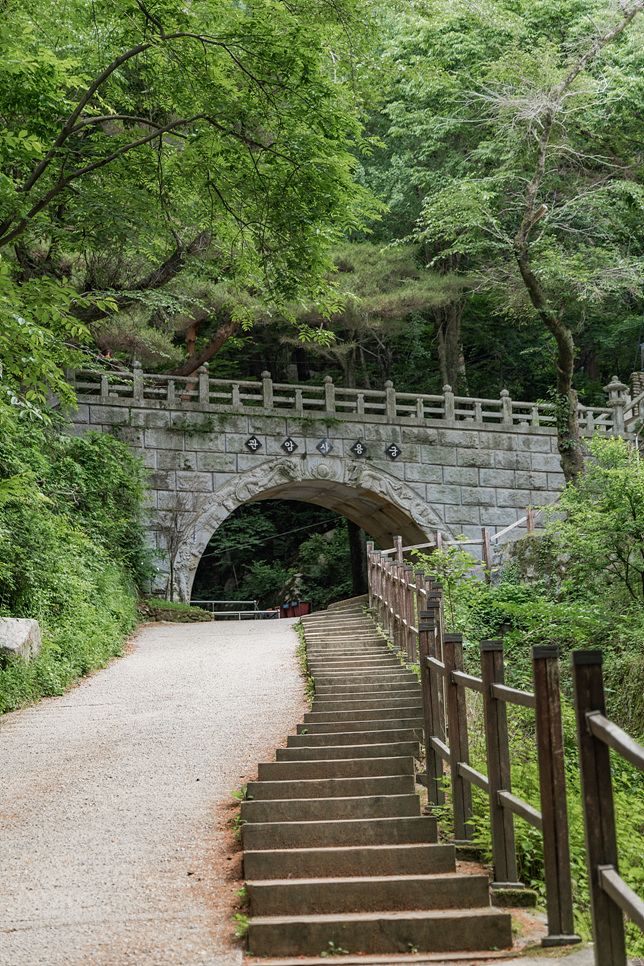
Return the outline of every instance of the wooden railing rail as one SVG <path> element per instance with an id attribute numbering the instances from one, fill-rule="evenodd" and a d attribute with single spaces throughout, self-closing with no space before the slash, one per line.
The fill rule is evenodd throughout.
<path id="1" fill-rule="evenodd" d="M 438 806 L 444 804 L 445 762 L 449 767 L 456 842 L 467 843 L 472 837 L 472 783 L 488 795 L 496 888 L 524 888 L 518 879 L 514 829 L 514 814 L 542 831 L 544 843 L 544 872 L 548 918 L 548 935 L 542 943 L 551 947 L 580 941 L 574 930 L 565 783 L 563 734 L 557 647 L 545 646 L 532 648 L 534 692 L 528 692 L 505 685 L 502 641 L 481 641 L 481 678 L 464 672 L 462 635 L 445 633 L 442 588 L 420 571 L 414 573 L 402 563 L 402 538 L 395 538 L 395 561 L 375 550 L 372 542 L 368 546 L 369 601 L 390 639 L 409 663 L 418 659 L 422 692 L 428 802 Z M 511 765 L 506 706 L 509 702 L 535 711 L 541 812 L 512 794 Z M 483 702 L 487 776 L 470 765 L 465 689 L 481 693 Z"/>
<path id="2" fill-rule="evenodd" d="M 605 716 L 605 698 L 602 667 L 603 652 L 598 650 L 573 652 L 571 657 L 580 761 L 580 769 L 592 921 L 597 966 L 627 966 L 624 924 L 624 913 L 644 931 L 644 903 L 619 875 L 616 830 L 610 759 L 610 747 L 640 770 L 644 772 L 644 748 Z"/>

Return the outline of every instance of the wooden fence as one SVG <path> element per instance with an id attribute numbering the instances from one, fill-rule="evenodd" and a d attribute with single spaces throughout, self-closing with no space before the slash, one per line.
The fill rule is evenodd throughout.
<path id="1" fill-rule="evenodd" d="M 561 946 L 581 941 L 574 928 L 558 650 L 556 646 L 532 647 L 533 692 L 522 691 L 505 685 L 503 643 L 499 639 L 480 643 L 481 677 L 464 672 L 462 635 L 445 633 L 442 586 L 403 561 L 402 540 L 396 537 L 395 560 L 368 545 L 369 603 L 393 645 L 400 649 L 407 662 L 420 665 L 429 803 L 444 804 L 444 763 L 448 763 L 456 844 L 469 842 L 472 834 L 472 783 L 488 795 L 494 871 L 493 888 L 524 888 L 518 880 L 513 818 L 515 814 L 542 832 L 548 930 L 543 946 Z M 626 966 L 623 912 L 644 930 L 644 902 L 619 878 L 609 754 L 609 745 L 644 772 L 644 749 L 605 717 L 600 651 L 573 652 L 573 669 L 592 918 L 597 966 Z M 510 703 L 534 710 L 541 811 L 512 794 L 511 762 L 506 705 Z M 470 689 L 482 695 L 487 772 L 486 776 L 470 765 L 466 691 Z"/>

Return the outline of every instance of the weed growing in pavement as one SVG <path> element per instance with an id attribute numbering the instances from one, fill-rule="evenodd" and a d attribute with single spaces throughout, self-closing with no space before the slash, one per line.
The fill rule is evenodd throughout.
<path id="1" fill-rule="evenodd" d="M 241 839 L 242 828 L 245 823 L 246 825 L 246 820 L 242 818 L 238 813 L 230 820 L 229 824 L 233 829 L 235 833 L 235 837 L 239 842 Z"/>
<path id="2" fill-rule="evenodd" d="M 249 898 L 247 889 L 245 885 L 242 885 L 241 888 L 234 893 L 237 898 L 237 904 L 240 909 L 248 907 L 249 903 Z"/>
<path id="3" fill-rule="evenodd" d="M 328 941 L 328 950 L 322 950 L 319 956 L 323 958 L 333 956 L 346 955 L 350 954 L 348 950 L 336 945 L 333 941 Z"/>
<path id="4" fill-rule="evenodd" d="M 252 800 L 253 796 L 248 794 L 247 789 L 247 784 L 244 784 L 239 791 L 230 791 L 230 795 L 238 801 Z"/>
<path id="5" fill-rule="evenodd" d="M 299 670 L 306 679 L 305 694 L 311 705 L 315 692 L 314 681 L 313 677 L 308 673 L 308 665 L 306 645 L 304 630 L 302 623 L 299 621 L 294 625 L 300 641 L 296 653 Z"/>
<path id="6" fill-rule="evenodd" d="M 232 918 L 236 925 L 235 932 L 235 936 L 240 939 L 244 939 L 247 935 L 250 921 L 250 917 L 246 914 L 239 912 L 234 914 Z"/>

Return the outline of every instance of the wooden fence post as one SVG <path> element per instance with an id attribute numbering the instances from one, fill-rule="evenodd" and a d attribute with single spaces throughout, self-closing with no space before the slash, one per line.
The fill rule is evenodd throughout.
<path id="1" fill-rule="evenodd" d="M 412 589 L 413 581 L 413 566 L 407 564 L 404 568 L 404 611 L 403 615 L 406 622 L 403 626 L 405 638 L 405 648 L 408 662 L 414 662 L 415 646 L 411 628 L 414 624 L 413 618 L 414 614 L 414 598 Z"/>
<path id="2" fill-rule="evenodd" d="M 398 535 L 394 537 L 394 543 L 396 550 L 395 559 L 399 562 L 403 563 L 403 543 L 402 536 Z"/>
<path id="3" fill-rule="evenodd" d="M 431 737 L 435 736 L 444 742 L 444 730 L 441 726 L 438 696 L 439 683 L 437 677 L 426 664 L 426 657 L 436 657 L 435 639 L 436 625 L 434 621 L 428 619 L 434 614 L 430 611 L 421 611 L 419 625 L 419 657 L 421 672 L 421 685 L 423 704 L 424 732 L 426 757 L 428 803 L 443 806 L 445 799 L 444 791 L 442 786 L 443 772 L 442 758 L 434 749 L 431 743 Z"/>
<path id="4" fill-rule="evenodd" d="M 469 766 L 469 751 L 467 723 L 466 692 L 453 681 L 451 675 L 454 670 L 463 671 L 462 634 L 445 634 L 443 641 L 448 732 L 449 738 L 451 780 L 455 838 L 456 843 L 466 843 L 472 838 L 472 800 L 470 783 L 464 780 L 459 774 L 458 763 L 463 762 Z"/>
<path id="5" fill-rule="evenodd" d="M 384 625 L 387 636 L 391 643 L 394 644 L 393 633 L 393 619 L 391 609 L 393 605 L 393 564 L 389 557 L 387 557 L 384 564 L 385 590 L 385 620 Z"/>
<path id="6" fill-rule="evenodd" d="M 392 565 L 392 598 L 393 612 L 392 616 L 393 624 L 393 644 L 397 649 L 401 650 L 400 619 L 400 605 L 401 601 L 400 582 L 400 577 L 401 565 L 395 560 Z"/>
<path id="7" fill-rule="evenodd" d="M 423 571 L 417 570 L 414 575 L 414 582 L 416 587 L 415 604 L 415 627 L 418 629 L 420 622 L 420 612 L 424 609 L 423 590 L 426 590 L 426 578 Z M 415 660 L 419 662 L 419 653 L 418 644 L 419 638 L 417 633 L 414 640 L 415 646 Z"/>
<path id="8" fill-rule="evenodd" d="M 596 966 L 627 966 L 623 915 L 620 906 L 601 888 L 598 868 L 609 864 L 618 869 L 618 862 L 609 747 L 591 734 L 586 717 L 593 712 L 605 713 L 605 703 L 602 668 L 603 652 L 598 650 L 573 652 L 571 656 L 577 727 L 587 861 Z"/>
<path id="9" fill-rule="evenodd" d="M 541 941 L 543 946 L 557 946 L 577 943 L 581 941 L 574 928 L 565 772 L 558 657 L 558 648 L 555 644 L 532 647 L 536 724 L 537 752 L 539 771 L 547 913 L 548 917 L 548 936 Z"/>
<path id="10" fill-rule="evenodd" d="M 491 538 L 489 529 L 483 527 L 482 531 L 483 547 L 483 562 L 486 569 L 485 576 L 485 580 L 488 584 L 491 582 L 492 560 Z"/>
<path id="11" fill-rule="evenodd" d="M 374 607 L 374 541 L 366 541 L 367 567 L 368 595 L 368 605 L 370 610 L 373 611 Z"/>
<path id="12" fill-rule="evenodd" d="M 504 684 L 503 643 L 499 640 L 480 642 L 483 689 L 483 699 L 488 775 L 493 859 L 495 879 L 491 888 L 524 888 L 518 881 L 513 816 L 499 801 L 498 792 L 502 790 L 511 791 L 511 777 L 506 704 L 493 696 L 492 684 Z"/>

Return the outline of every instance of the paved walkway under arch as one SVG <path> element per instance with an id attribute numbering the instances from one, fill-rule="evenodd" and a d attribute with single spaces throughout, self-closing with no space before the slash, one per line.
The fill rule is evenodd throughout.
<path id="1" fill-rule="evenodd" d="M 269 759 L 305 711 L 304 691 L 295 656 L 297 640 L 290 621 L 246 623 L 158 624 L 144 628 L 127 656 L 82 682 L 67 694 L 0 719 L 0 964 L 8 966 L 234 966 L 242 958 L 232 939 L 231 915 L 241 853 L 235 849 L 226 820 L 233 815 L 231 792 L 256 775 L 256 762 Z"/>

